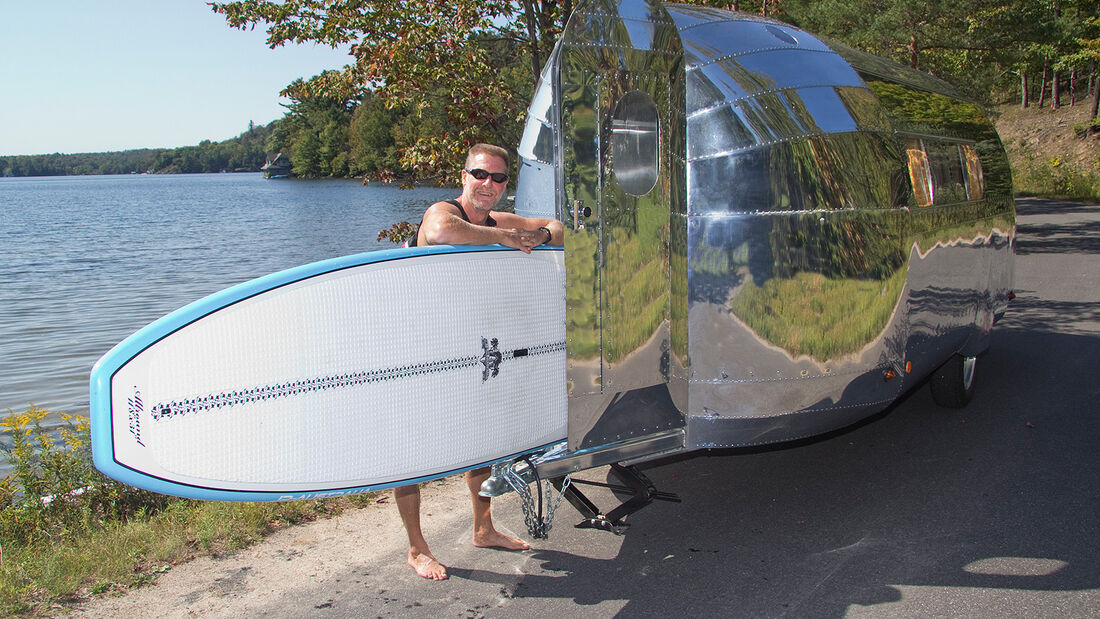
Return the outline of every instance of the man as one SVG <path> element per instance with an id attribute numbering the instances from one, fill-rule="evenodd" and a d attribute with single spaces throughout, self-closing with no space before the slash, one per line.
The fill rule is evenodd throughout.
<path id="1" fill-rule="evenodd" d="M 533 248 L 543 244 L 562 245 L 562 225 L 558 220 L 527 218 L 512 213 L 493 211 L 508 185 L 508 152 L 503 148 L 486 144 L 478 144 L 470 148 L 462 175 L 463 194 L 457 199 L 438 202 L 429 207 L 424 215 L 414 240 L 408 243 L 413 246 L 449 244 L 488 245 L 497 243 L 529 253 Z"/>
<path id="2" fill-rule="evenodd" d="M 493 211 L 508 185 L 509 154 L 504 148 L 486 144 L 478 144 L 470 148 L 462 174 L 462 194 L 457 199 L 437 202 L 427 209 L 411 245 L 459 244 L 486 245 L 497 243 L 529 253 L 533 248 L 543 244 L 561 245 L 563 237 L 562 223 L 556 220 L 523 217 L 512 213 Z M 417 485 L 394 488 L 395 500 L 409 539 L 408 564 L 422 577 L 434 580 L 447 579 L 446 567 L 437 560 L 431 552 L 421 530 L 419 517 L 420 491 Z M 491 473 L 487 467 L 467 472 L 465 476 L 473 507 L 473 544 L 477 547 L 501 548 L 507 550 L 524 550 L 530 547 L 525 541 L 497 532 L 492 522 L 490 499 L 478 494 L 482 483 Z"/>

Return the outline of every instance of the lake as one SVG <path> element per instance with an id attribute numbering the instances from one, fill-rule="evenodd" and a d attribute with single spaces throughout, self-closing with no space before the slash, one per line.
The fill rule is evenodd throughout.
<path id="1" fill-rule="evenodd" d="M 213 292 L 266 274 L 328 258 L 392 247 L 392 243 L 376 241 L 379 231 L 405 219 L 415 224 L 428 204 L 459 194 L 459 189 L 421 188 L 408 190 L 350 180 L 266 180 L 259 174 L 215 174 L 207 175 L 148 175 L 18 178 L 0 178 L 0 414 L 27 409 L 30 403 L 58 412 L 88 414 L 88 374 L 96 360 L 125 337 L 159 317 Z"/>

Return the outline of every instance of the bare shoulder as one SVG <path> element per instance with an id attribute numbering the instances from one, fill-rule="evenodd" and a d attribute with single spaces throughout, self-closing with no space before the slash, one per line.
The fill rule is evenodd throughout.
<path id="1" fill-rule="evenodd" d="M 460 208 L 452 203 L 445 201 L 440 201 L 431 205 L 426 209 L 424 217 L 426 219 L 430 219 L 434 217 L 446 216 L 448 215 L 461 217 Z"/>
<path id="2" fill-rule="evenodd" d="M 450 213 L 459 213 L 460 208 L 450 201 L 443 200 L 434 203 L 428 207 L 428 211 L 440 211 Z"/>

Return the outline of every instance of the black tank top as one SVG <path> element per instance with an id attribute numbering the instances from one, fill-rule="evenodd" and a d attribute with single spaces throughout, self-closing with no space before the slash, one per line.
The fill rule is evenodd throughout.
<path id="1" fill-rule="evenodd" d="M 470 221 L 460 203 L 456 200 L 452 199 L 444 200 L 444 202 L 455 206 L 459 209 L 460 217 L 469 224 Z M 418 225 L 414 234 L 408 242 L 408 247 L 416 247 L 420 227 L 423 223 L 423 215 L 421 221 Z M 484 225 L 490 227 L 495 227 L 498 223 L 489 215 Z"/>

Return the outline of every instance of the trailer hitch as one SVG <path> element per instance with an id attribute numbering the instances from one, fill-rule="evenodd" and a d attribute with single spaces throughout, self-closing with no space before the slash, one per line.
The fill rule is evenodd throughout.
<path id="1" fill-rule="evenodd" d="M 551 529 L 555 512 L 563 499 L 567 498 L 585 519 L 575 527 L 597 529 L 622 534 L 628 525 L 622 519 L 656 500 L 681 502 L 676 494 L 658 491 L 652 482 L 634 466 L 621 464 L 632 456 L 675 451 L 683 446 L 683 430 L 676 431 L 615 445 L 610 449 L 574 453 L 569 451 L 567 443 L 563 441 L 543 452 L 493 464 L 491 475 L 483 482 L 479 494 L 485 497 L 497 497 L 514 490 L 520 497 L 526 526 L 534 539 L 545 539 Z M 576 484 L 604 487 L 616 492 L 629 494 L 629 498 L 605 514 L 578 488 Z M 608 464 L 622 484 L 605 483 L 572 478 L 574 472 Z"/>

